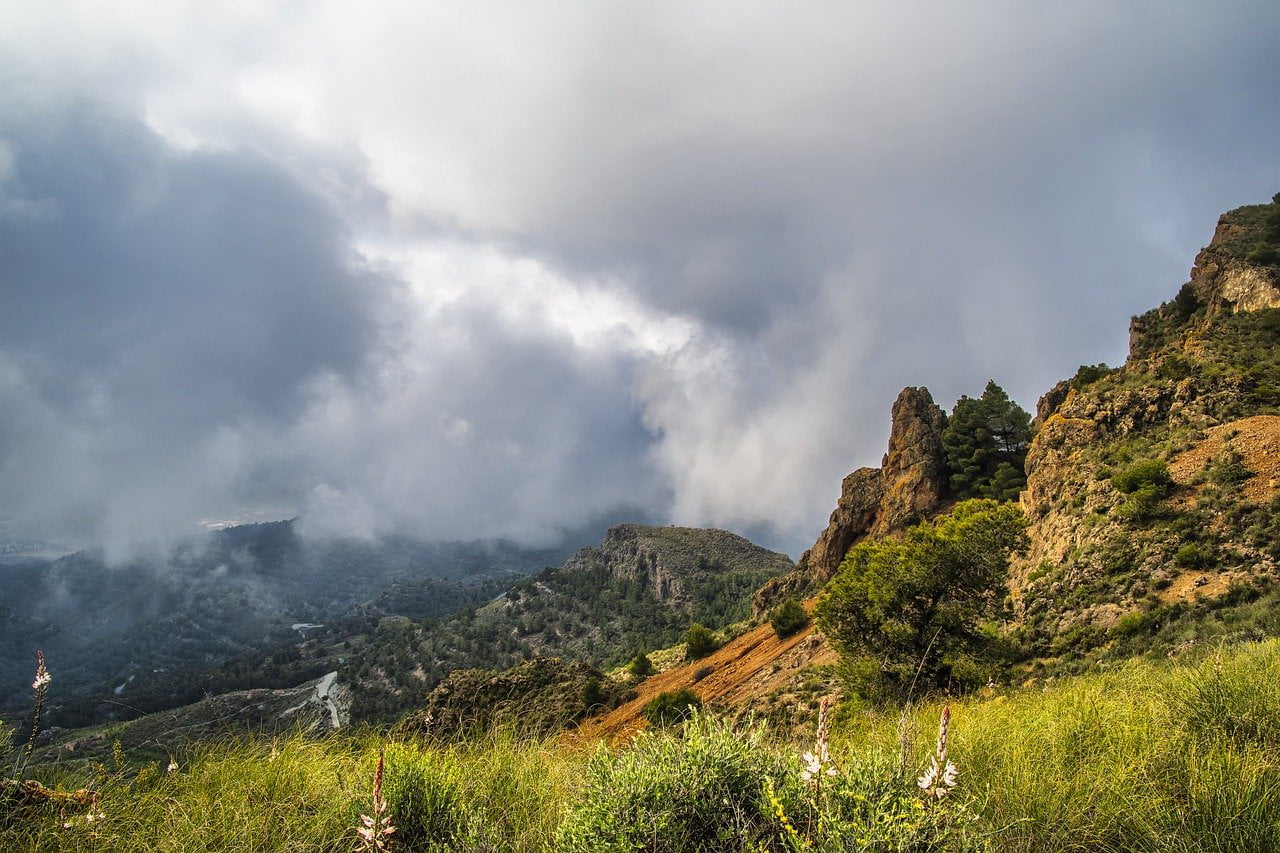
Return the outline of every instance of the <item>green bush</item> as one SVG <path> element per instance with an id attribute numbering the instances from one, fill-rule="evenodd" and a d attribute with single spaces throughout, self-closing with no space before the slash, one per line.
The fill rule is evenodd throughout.
<path id="1" fill-rule="evenodd" d="M 794 634 L 806 626 L 809 621 L 809 616 L 799 601 L 792 597 L 788 597 L 772 611 L 770 623 L 777 637 L 783 639 Z"/>
<path id="2" fill-rule="evenodd" d="M 878 542 L 863 542 L 852 547 L 815 607 L 815 622 L 840 656 L 840 673 L 854 690 L 867 699 L 911 700 L 913 690 L 961 689 L 983 683 L 1008 650 L 982 625 L 999 615 L 1012 554 L 1026 548 L 1026 521 L 1019 507 L 987 500 L 971 500 L 957 504 L 949 514 L 908 529 L 903 536 Z"/>
<path id="3" fill-rule="evenodd" d="M 1113 487 L 1124 494 L 1133 494 L 1143 487 L 1152 486 L 1162 490 L 1162 498 L 1167 496 L 1172 484 L 1172 479 L 1167 466 L 1163 461 L 1151 459 L 1137 462 L 1120 472 L 1112 475 L 1111 480 Z"/>
<path id="4" fill-rule="evenodd" d="M 1228 450 L 1211 460 L 1206 472 L 1206 481 L 1221 487 L 1230 487 L 1242 484 L 1253 476 L 1253 472 L 1244 464 L 1242 455 L 1232 449 Z"/>
<path id="5" fill-rule="evenodd" d="M 686 688 L 678 691 L 661 693 L 646 704 L 644 711 L 645 717 L 652 726 L 665 726 L 680 722 L 690 718 L 701 706 L 701 700 L 693 691 Z"/>
<path id="6" fill-rule="evenodd" d="M 1093 365 L 1081 365 L 1071 381 L 1076 388 L 1082 388 L 1095 382 L 1105 377 L 1111 372 L 1111 368 L 1105 363 L 1100 363 Z"/>
<path id="7" fill-rule="evenodd" d="M 786 850 L 848 851 L 948 851 L 954 853 L 988 850 L 970 807 L 971 801 L 956 791 L 937 801 L 923 803 L 913 767 L 901 767 L 901 758 L 877 750 L 833 765 L 834 775 L 824 775 L 820 787 L 791 780 L 791 786 L 783 792 L 767 788 L 771 806 L 787 815 L 791 830 L 783 829 Z"/>
<path id="8" fill-rule="evenodd" d="M 1205 568 L 1213 563 L 1213 554 L 1210 549 L 1191 543 L 1180 546 L 1174 557 L 1176 563 L 1180 566 L 1188 568 Z"/>
<path id="9" fill-rule="evenodd" d="M 628 665 L 627 670 L 630 675 L 636 678 L 641 679 L 648 677 L 656 672 L 656 668 L 648 656 L 644 653 L 640 651 L 631 661 Z"/>
<path id="10" fill-rule="evenodd" d="M 720 647 L 720 643 L 714 632 L 700 624 L 694 624 L 685 633 L 684 640 L 686 647 L 686 659 L 695 660 L 706 656 L 714 652 Z"/>
<path id="11" fill-rule="evenodd" d="M 642 734 L 629 747 L 615 754 L 602 746 L 588 763 L 585 786 L 570 809 L 560 829 L 557 848 L 568 853 L 596 853 L 600 851 L 698 851 L 702 853 L 738 853 L 745 850 L 771 849 L 782 827 L 768 805 L 764 790 L 765 779 L 781 779 L 785 768 L 766 746 L 760 728 L 739 729 L 698 713 L 687 724 L 682 736 Z"/>
<path id="12" fill-rule="evenodd" d="M 1112 486 L 1129 497 L 1116 508 L 1121 517 L 1137 521 L 1145 521 L 1159 516 L 1164 510 L 1163 502 L 1170 494 L 1173 482 L 1165 461 L 1151 459 L 1134 463 L 1111 478 Z"/>

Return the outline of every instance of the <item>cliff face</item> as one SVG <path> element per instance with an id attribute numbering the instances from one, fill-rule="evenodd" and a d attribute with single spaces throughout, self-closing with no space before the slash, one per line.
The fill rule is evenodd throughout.
<path id="1" fill-rule="evenodd" d="M 792 568 L 784 556 L 763 549 L 743 537 L 722 530 L 620 524 L 610 528 L 600 548 L 585 550 L 565 564 L 566 570 L 594 565 L 600 567 L 614 580 L 640 583 L 656 601 L 691 611 L 697 598 L 694 588 L 718 572 L 758 572 L 763 575 L 778 574 Z"/>
<path id="2" fill-rule="evenodd" d="M 888 451 L 882 461 L 881 473 L 884 494 L 869 533 L 874 536 L 882 536 L 920 520 L 939 506 L 947 485 L 947 470 L 942 438 L 947 416 L 935 403 L 926 389 L 908 387 L 900 393 L 892 408 L 892 425 Z"/>
<path id="3" fill-rule="evenodd" d="M 1271 204 L 1245 207 L 1221 216 L 1211 242 L 1197 256 L 1190 278 L 1174 299 L 1130 322 L 1130 355 L 1123 367 L 1085 366 L 1073 377 L 1058 383 L 1038 401 L 1034 438 L 1025 461 L 1027 484 L 1020 500 L 1029 522 L 1030 551 L 1012 564 L 1011 592 L 1014 632 L 1030 654 L 1058 660 L 1106 649 L 1118 655 L 1180 642 L 1262 597 L 1280 607 L 1280 198 Z M 946 509 L 946 470 L 941 438 L 946 419 L 924 389 L 907 388 L 895 402 L 889 450 L 879 469 L 862 468 L 847 476 L 827 528 L 791 572 L 764 585 L 753 601 L 756 614 L 763 614 L 787 594 L 810 595 L 834 575 L 849 547 L 866 538 L 885 536 Z M 1157 471 L 1156 481 L 1134 485 L 1133 471 Z M 1233 618 L 1252 625 L 1259 617 L 1241 611 Z"/>
<path id="4" fill-rule="evenodd" d="M 793 572 L 774 579 L 757 592 L 752 607 L 759 616 L 789 595 L 804 595 L 814 591 L 833 576 L 850 547 L 868 536 L 885 536 L 935 512 L 943 503 L 947 481 L 945 458 L 941 439 L 946 420 L 944 413 L 934 402 L 926 388 L 906 387 L 899 395 L 892 408 L 892 424 L 888 449 L 879 468 L 859 468 L 842 481 L 842 492 L 828 524 L 811 549 L 803 553 Z"/>
<path id="5" fill-rule="evenodd" d="M 1280 204 L 1243 207 L 1220 218 L 1212 242 L 1198 254 L 1189 281 L 1173 300 L 1131 321 L 1129 359 L 1118 369 L 1082 368 L 1075 378 L 1058 383 L 1037 406 L 1036 433 L 1026 460 L 1027 486 L 1020 499 L 1030 522 L 1028 554 L 1013 565 L 1014 608 L 1029 643 L 1055 654 L 1077 653 L 1104 643 L 1122 644 L 1135 636 L 1134 626 L 1161 626 L 1192 613 L 1265 594 L 1276 577 L 1280 546 L 1280 505 L 1273 453 L 1280 435 L 1280 325 L 1277 240 L 1280 236 Z M 1139 463 L 1165 465 L 1172 480 L 1137 500 L 1121 475 Z"/>

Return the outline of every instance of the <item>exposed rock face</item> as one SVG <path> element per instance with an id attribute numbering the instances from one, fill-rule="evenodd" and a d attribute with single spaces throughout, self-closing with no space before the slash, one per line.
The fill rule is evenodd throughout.
<path id="1" fill-rule="evenodd" d="M 938 506 L 947 487 L 947 470 L 941 436 L 946 422 L 945 414 L 933 401 L 927 389 L 908 387 L 901 392 L 892 409 L 892 426 L 888 451 L 882 464 L 884 496 L 870 531 L 873 536 L 881 536 L 919 520 Z"/>
<path id="2" fill-rule="evenodd" d="M 906 387 L 899 395 L 892 408 L 892 426 L 888 449 L 881 468 L 860 468 L 843 479 L 841 496 L 827 526 L 813 546 L 802 555 L 794 571 L 770 581 L 756 593 L 752 607 L 759 616 L 789 595 L 804 595 L 833 577 L 849 548 L 867 536 L 884 536 L 935 512 L 943 503 L 947 481 L 945 458 L 941 439 L 946 417 L 925 388 Z"/>
<path id="3" fill-rule="evenodd" d="M 1200 302 L 1208 306 L 1211 314 L 1222 310 L 1249 311 L 1280 307 L 1280 287 L 1277 283 L 1274 268 L 1253 264 L 1239 257 L 1239 252 L 1233 248 L 1237 242 L 1255 240 L 1253 223 L 1238 210 L 1220 216 L 1212 242 L 1198 254 L 1192 272 L 1190 284 Z"/>
<path id="4" fill-rule="evenodd" d="M 842 483 L 842 494 L 826 528 L 812 548 L 802 555 L 798 568 L 805 568 L 815 580 L 824 581 L 834 575 L 844 555 L 853 542 L 873 526 L 884 494 L 884 480 L 880 469 L 860 468 L 847 476 Z"/>
<path id="5" fill-rule="evenodd" d="M 1061 407 L 1068 398 L 1072 388 L 1071 380 L 1062 380 L 1057 383 L 1038 400 L 1036 409 L 1035 424 L 1037 428 Z"/>
<path id="6" fill-rule="evenodd" d="M 1030 549 L 1011 566 L 1016 613 L 1052 636 L 1083 625 L 1103 632 L 1123 613 L 1137 609 L 1148 594 L 1167 600 L 1190 569 L 1174 557 L 1189 540 L 1172 524 L 1150 524 L 1126 514 L 1125 497 L 1112 485 L 1112 474 L 1139 459 L 1166 459 L 1179 473 L 1164 516 L 1196 512 L 1199 483 L 1216 454 L 1226 452 L 1229 434 L 1236 437 L 1235 451 L 1269 446 L 1271 421 L 1254 413 L 1273 405 L 1269 361 L 1236 354 L 1242 346 L 1266 353 L 1244 314 L 1280 307 L 1279 266 L 1255 260 L 1258 248 L 1269 241 L 1276 206 L 1254 205 L 1226 213 L 1219 219 L 1212 242 L 1198 254 L 1189 281 L 1173 300 L 1132 320 L 1129 353 L 1126 365 L 1095 381 L 1061 381 L 1042 398 L 1037 409 L 1037 430 L 1026 459 L 1027 486 L 1020 499 L 1028 518 Z M 1231 526 L 1255 503 L 1270 501 L 1272 491 L 1266 451 L 1247 458 L 1252 477 L 1219 493 L 1218 502 L 1234 504 L 1232 514 L 1217 507 L 1198 511 L 1197 531 L 1211 524 L 1220 552 L 1248 565 L 1254 574 L 1265 574 L 1276 558 L 1253 536 Z M 1214 571 L 1227 572 L 1229 562 L 1215 555 Z M 1083 586 L 1089 594 L 1072 595 Z"/>
<path id="7" fill-rule="evenodd" d="M 761 571 L 780 573 L 790 569 L 789 561 L 783 556 L 761 548 L 743 537 L 722 530 L 618 524 L 609 529 L 599 549 L 587 549 L 571 560 L 567 566 L 596 562 L 604 566 L 608 573 L 615 578 L 642 581 L 656 600 L 689 609 L 695 600 L 688 586 L 690 581 L 707 573 L 729 568 L 759 567 Z"/>

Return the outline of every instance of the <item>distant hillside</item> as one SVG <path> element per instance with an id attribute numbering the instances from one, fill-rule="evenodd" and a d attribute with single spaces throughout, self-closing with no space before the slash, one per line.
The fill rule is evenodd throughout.
<path id="1" fill-rule="evenodd" d="M 345 615 L 366 628 L 378 618 L 398 613 L 419 620 L 485 601 L 526 574 L 560 562 L 582 544 L 529 550 L 507 542 L 424 542 L 392 537 L 376 543 L 352 541 L 312 542 L 299 536 L 292 521 L 234 527 L 119 565 L 107 565 L 99 552 L 83 551 L 54 560 L 25 559 L 0 566 L 0 710 L 27 704 L 36 648 L 44 650 L 57 683 L 47 720 L 68 727 L 182 705 L 214 692 L 249 687 L 286 687 L 326 671 L 327 661 L 302 665 L 290 647 L 304 634 Z M 239 680 L 231 674 L 214 681 L 206 674 L 228 660 L 248 655 L 253 661 Z"/>
<path id="2" fill-rule="evenodd" d="M 420 704 L 425 694 L 452 670 L 464 668 L 504 669 L 533 656 L 555 656 L 601 665 L 617 664 L 641 650 L 671 646 L 694 621 L 718 627 L 749 616 L 751 594 L 763 581 L 792 569 L 789 558 L 756 546 L 740 536 L 718 530 L 620 525 L 610 529 L 600 548 L 587 548 L 561 566 L 519 583 L 498 600 L 440 621 L 416 624 L 407 619 L 383 618 L 371 636 L 356 644 L 341 672 L 341 681 L 352 689 L 354 718 L 389 719 Z"/>

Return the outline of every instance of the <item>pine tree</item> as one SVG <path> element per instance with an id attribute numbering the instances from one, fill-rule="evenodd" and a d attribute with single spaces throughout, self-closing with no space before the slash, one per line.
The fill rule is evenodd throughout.
<path id="1" fill-rule="evenodd" d="M 1008 397 L 1007 393 L 993 381 L 989 381 L 981 398 L 961 397 L 955 406 L 942 437 L 950 475 L 949 486 L 958 498 L 988 498 L 1000 501 L 1014 500 L 1025 485 L 1024 462 L 1030 439 L 1030 415 Z"/>

